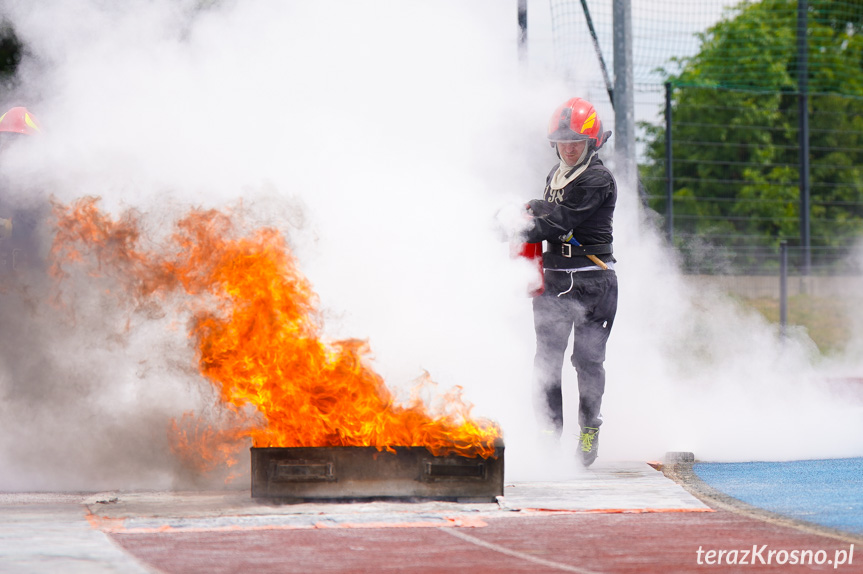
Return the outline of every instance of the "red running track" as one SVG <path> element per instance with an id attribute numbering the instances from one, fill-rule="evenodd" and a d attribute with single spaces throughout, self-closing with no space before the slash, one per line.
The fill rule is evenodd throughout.
<path id="1" fill-rule="evenodd" d="M 721 510 L 716 512 L 641 513 L 534 513 L 522 516 L 483 517 L 484 527 L 407 527 L 238 530 L 223 532 L 112 534 L 112 539 L 140 561 L 165 573 L 180 574 L 195 573 L 314 574 L 422 572 L 431 574 L 455 572 L 525 574 L 548 572 L 612 573 L 725 572 L 787 573 L 792 572 L 863 572 L 863 547 L 851 549 L 851 543 Z M 720 565 L 716 563 L 719 551 L 723 551 Z"/>

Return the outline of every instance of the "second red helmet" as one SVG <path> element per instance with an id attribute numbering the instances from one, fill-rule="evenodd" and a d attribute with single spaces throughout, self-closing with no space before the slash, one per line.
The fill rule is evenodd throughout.
<path id="1" fill-rule="evenodd" d="M 30 135 L 39 133 L 41 130 L 36 120 L 25 107 L 13 107 L 0 117 L 0 132 L 10 132 Z"/>

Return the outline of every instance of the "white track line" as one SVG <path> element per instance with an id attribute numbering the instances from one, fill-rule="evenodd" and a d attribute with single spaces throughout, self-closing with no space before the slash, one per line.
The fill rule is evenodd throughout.
<path id="1" fill-rule="evenodd" d="M 520 552 L 495 544 L 487 542 L 463 532 L 456 528 L 439 528 L 439 530 L 473 544 L 484 547 L 493 551 L 497 552 L 521 559 L 553 569 L 581 574 L 598 574 L 597 572 L 543 559 Z"/>

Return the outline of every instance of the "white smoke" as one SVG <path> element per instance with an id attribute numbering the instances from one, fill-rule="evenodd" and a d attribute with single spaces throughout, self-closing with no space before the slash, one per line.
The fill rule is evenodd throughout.
<path id="1" fill-rule="evenodd" d="M 108 210 L 139 209 L 156 232 L 176 205 L 226 206 L 241 199 L 262 223 L 284 229 L 325 310 L 328 336 L 369 338 L 377 369 L 392 387 L 404 387 L 426 369 L 443 389 L 460 384 L 476 415 L 499 421 L 505 434 L 509 480 L 574 473 L 568 453 L 550 464 L 536 439 L 530 384 L 534 340 L 530 301 L 524 293 L 531 267 L 512 259 L 492 224 L 498 208 L 536 196 L 554 159 L 543 137 L 548 113 L 580 88 L 518 68 L 514 7 L 495 1 L 420 1 L 212 2 L 153 0 L 120 3 L 47 1 L 6 3 L 8 15 L 29 52 L 21 68 L 22 82 L 7 104 L 27 106 L 41 122 L 46 135 L 14 149 L 3 159 L 16 201 L 25 201 L 24 188 L 65 201 L 98 194 Z M 621 188 L 615 235 L 621 287 L 620 310 L 609 344 L 601 458 L 654 458 L 669 450 L 693 450 L 702 458 L 782 458 L 861 453 L 861 406 L 836 399 L 819 386 L 812 354 L 803 335 L 781 346 L 772 327 L 718 295 L 695 292 L 681 279 L 656 233 L 643 223 L 634 190 Z M 26 293 L 1 304 L 17 329 L 4 333 L 0 382 L 0 489 L 155 487 L 171 484 L 178 470 L 166 448 L 169 419 L 206 407 L 211 396 L 194 371 L 194 354 L 170 318 L 136 317 L 128 330 L 119 327 L 127 318 L 79 278 L 64 289 L 79 302 L 73 325 L 45 304 L 51 286 L 32 278 Z M 568 421 L 575 421 L 574 374 L 566 368 Z"/>

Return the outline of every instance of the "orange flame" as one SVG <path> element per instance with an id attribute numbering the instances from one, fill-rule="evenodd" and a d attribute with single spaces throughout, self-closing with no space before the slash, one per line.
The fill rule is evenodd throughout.
<path id="1" fill-rule="evenodd" d="M 222 435 L 209 431 L 182 432 L 175 422 L 176 449 L 198 452 L 202 461 L 214 456 L 204 442 L 235 441 L 238 434 L 250 437 L 255 446 L 273 447 L 326 446 L 373 446 L 383 450 L 396 446 L 422 446 L 436 455 L 456 453 L 466 456 L 493 456 L 500 429 L 488 420 L 471 420 L 470 407 L 462 401 L 459 388 L 441 398 L 443 406 L 432 410 L 416 395 L 408 405 L 398 405 L 381 377 L 368 365 L 369 348 L 366 342 L 354 339 L 326 342 L 321 338 L 316 296 L 300 271 L 280 232 L 264 227 L 242 236 L 237 230 L 242 217 L 214 210 L 193 210 L 178 222 L 170 241 L 156 250 L 142 248 L 141 215 L 129 211 L 116 221 L 98 209 L 96 198 L 84 198 L 70 206 L 56 205 L 57 231 L 52 249 L 52 272 L 59 278 L 66 277 L 66 263 L 91 261 L 93 274 L 110 275 L 122 283 L 123 294 L 138 306 L 166 300 L 169 293 L 185 293 L 193 310 L 189 333 L 198 350 L 200 371 L 218 390 L 222 403 L 238 413 L 251 404 L 260 416 L 255 424 L 246 415 L 234 419 L 238 427 Z"/>

